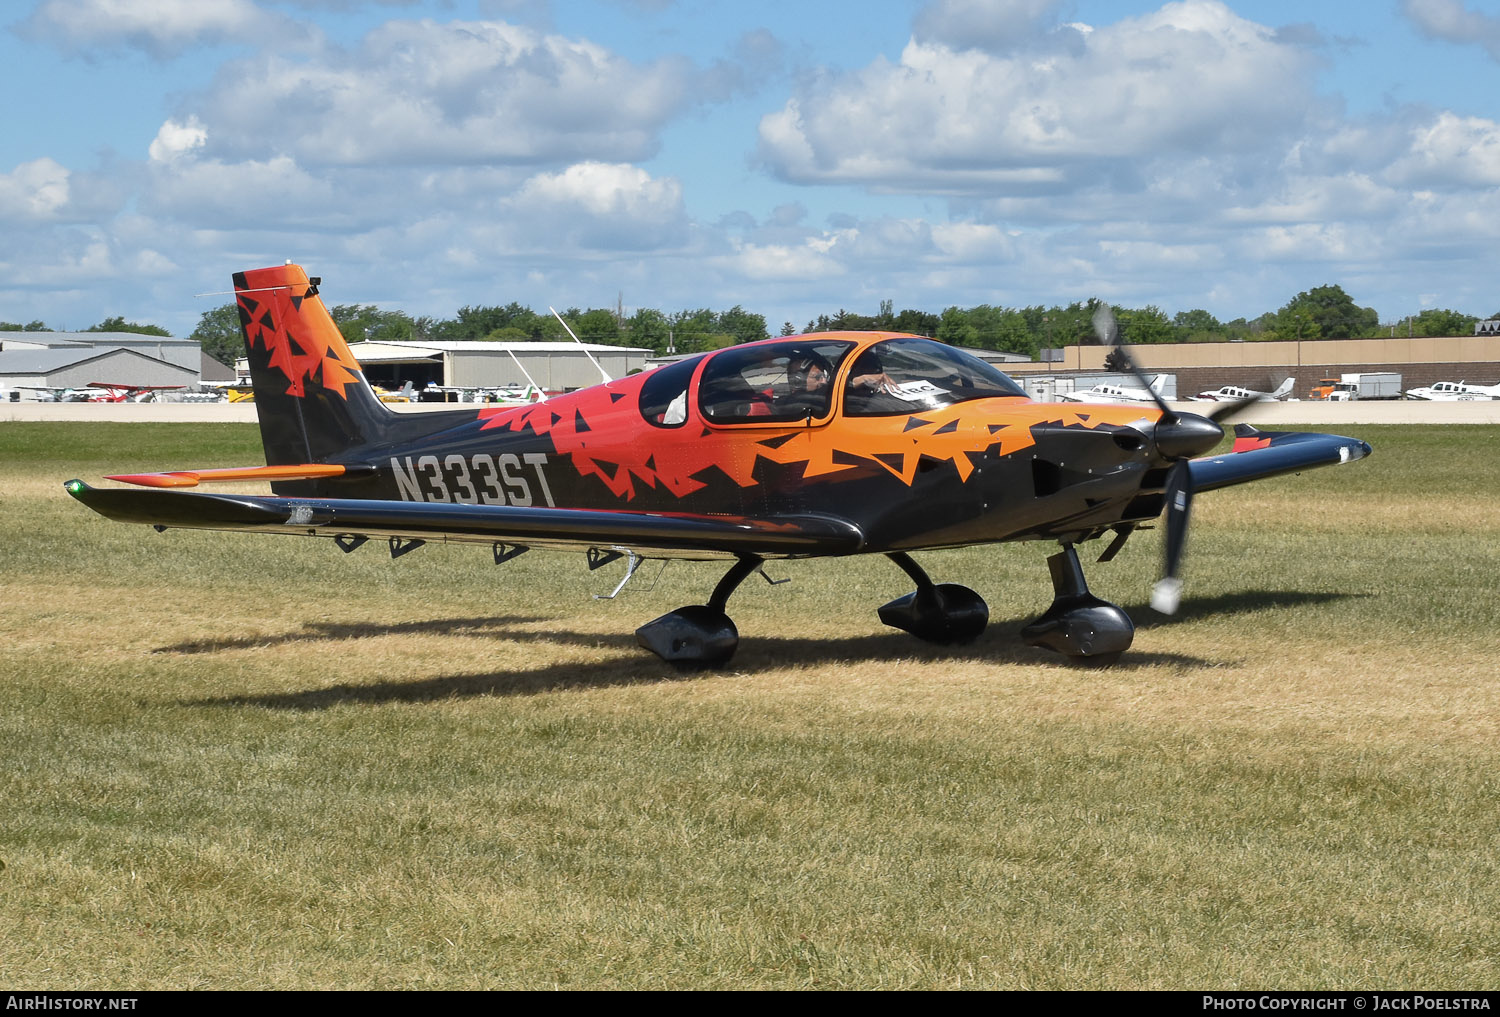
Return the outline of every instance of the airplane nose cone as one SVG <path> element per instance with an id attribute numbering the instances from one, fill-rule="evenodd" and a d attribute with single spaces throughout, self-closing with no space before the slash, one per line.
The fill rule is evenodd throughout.
<path id="1" fill-rule="evenodd" d="M 1186 459 L 1208 452 L 1224 438 L 1224 431 L 1218 423 L 1201 415 L 1189 413 L 1180 413 L 1162 417 L 1155 426 L 1154 439 L 1157 451 L 1164 458 L 1170 460 Z"/>

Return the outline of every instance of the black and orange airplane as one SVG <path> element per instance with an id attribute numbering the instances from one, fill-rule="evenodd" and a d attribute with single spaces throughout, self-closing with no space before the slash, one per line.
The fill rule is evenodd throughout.
<path id="1" fill-rule="evenodd" d="M 1100 561 L 1112 559 L 1132 532 L 1166 514 L 1167 564 L 1152 605 L 1175 611 L 1188 514 L 1193 493 L 1366 456 L 1368 444 L 1340 436 L 1238 428 L 1233 452 L 1208 456 L 1225 435 L 1217 419 L 1167 407 L 1039 404 L 1008 377 L 975 357 L 931 339 L 888 333 L 819 333 L 738 345 L 529 405 L 399 413 L 379 402 L 302 267 L 289 264 L 234 275 L 267 465 L 109 477 L 147 490 L 66 484 L 75 498 L 109 518 L 155 526 L 330 536 L 347 553 L 372 538 L 385 538 L 394 557 L 434 540 L 490 545 L 497 565 L 530 548 L 590 550 L 591 561 L 611 557 L 733 560 L 706 603 L 672 611 L 636 630 L 641 644 L 671 662 L 690 666 L 721 665 L 735 652 L 739 634 L 724 610 L 734 589 L 769 559 L 884 553 L 914 581 L 916 590 L 879 608 L 882 621 L 938 644 L 973 641 L 987 625 L 988 608 L 972 589 L 933 582 L 910 555 L 921 550 L 1017 540 L 1055 541 L 1062 547 L 1049 558 L 1056 600 L 1021 633 L 1027 641 L 1087 662 L 1109 663 L 1130 645 L 1135 628 L 1125 611 L 1089 593 L 1074 545 L 1113 533 Z M 239 480 L 269 480 L 272 496 L 188 493 L 168 489 Z M 1104 315 L 1097 324 L 1112 342 L 1113 321 Z"/>

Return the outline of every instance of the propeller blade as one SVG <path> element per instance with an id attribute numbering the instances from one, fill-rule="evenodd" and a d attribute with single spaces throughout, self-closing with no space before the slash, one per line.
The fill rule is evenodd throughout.
<path id="1" fill-rule="evenodd" d="M 1152 386 L 1150 381 L 1136 362 L 1130 352 L 1128 346 L 1120 341 L 1118 325 L 1110 305 L 1101 302 L 1092 319 L 1094 330 L 1101 343 L 1113 349 L 1118 359 L 1125 364 L 1128 373 L 1144 388 L 1161 411 L 1164 420 L 1173 415 L 1173 412 L 1161 395 Z"/>
<path id="2" fill-rule="evenodd" d="M 1190 469 L 1187 461 L 1179 461 L 1173 465 L 1167 479 L 1166 489 L 1165 550 L 1163 576 L 1154 586 L 1151 598 L 1151 607 L 1159 613 L 1170 615 L 1176 612 L 1180 603 L 1182 586 L 1180 570 L 1185 549 L 1193 492 Z"/>
<path id="3" fill-rule="evenodd" d="M 1101 343 L 1106 346 L 1119 347 L 1118 332 L 1118 326 L 1111 307 L 1107 304 L 1102 302 L 1096 310 L 1092 320 L 1094 330 Z"/>

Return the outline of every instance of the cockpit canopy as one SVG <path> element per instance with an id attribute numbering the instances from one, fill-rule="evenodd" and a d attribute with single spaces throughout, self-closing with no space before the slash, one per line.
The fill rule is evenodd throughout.
<path id="1" fill-rule="evenodd" d="M 776 342 L 734 347 L 658 369 L 641 389 L 641 412 L 649 422 L 670 428 L 686 421 L 687 388 L 700 362 L 706 359 L 698 385 L 698 409 L 705 421 L 718 424 L 769 424 L 825 420 L 841 401 L 845 416 L 897 415 L 936 409 L 974 399 L 1000 397 L 1025 397 L 1025 391 L 1005 374 L 969 354 L 933 340 L 916 337 L 899 337 L 877 342 L 851 358 L 859 343 L 843 338 L 806 336 Z"/>

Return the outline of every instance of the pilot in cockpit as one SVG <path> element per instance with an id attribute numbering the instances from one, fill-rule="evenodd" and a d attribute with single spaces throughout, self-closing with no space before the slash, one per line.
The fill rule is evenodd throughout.
<path id="1" fill-rule="evenodd" d="M 777 402 L 778 409 L 791 408 L 807 410 L 819 416 L 827 410 L 829 395 L 829 381 L 832 369 L 827 359 L 815 352 L 793 357 L 787 364 L 788 391 Z"/>
<path id="2" fill-rule="evenodd" d="M 889 398 L 899 392 L 897 382 L 884 370 L 878 353 L 873 349 L 868 349 L 856 360 L 849 374 L 845 404 L 848 411 L 857 413 L 870 412 L 889 403 L 895 404 L 885 408 L 899 410 L 905 405 L 898 400 Z"/>

